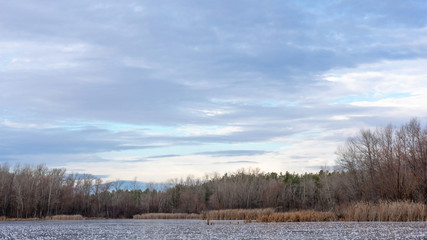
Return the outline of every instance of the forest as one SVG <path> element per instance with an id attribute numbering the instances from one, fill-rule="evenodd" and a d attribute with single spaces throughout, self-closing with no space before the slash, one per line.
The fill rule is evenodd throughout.
<path id="1" fill-rule="evenodd" d="M 358 201 L 374 202 L 385 201 L 408 201 L 427 204 L 427 128 L 422 128 L 419 120 L 413 119 L 399 127 L 390 126 L 374 129 L 363 129 L 356 135 L 349 138 L 337 151 L 337 169 L 333 171 L 322 170 L 318 172 L 301 174 L 286 172 L 264 172 L 259 169 L 243 169 L 221 175 L 215 174 L 199 179 L 193 177 L 171 180 L 161 189 L 152 187 L 145 189 L 123 189 L 118 182 L 106 182 L 89 174 L 68 174 L 65 169 L 48 168 L 44 166 L 10 166 L 6 163 L 0 164 L 0 216 L 11 218 L 38 218 L 62 214 L 68 215 L 79 214 L 86 217 L 113 218 L 132 218 L 134 214 L 149 213 L 200 213 L 207 210 L 272 208 L 279 212 L 302 210 L 332 211 Z"/>

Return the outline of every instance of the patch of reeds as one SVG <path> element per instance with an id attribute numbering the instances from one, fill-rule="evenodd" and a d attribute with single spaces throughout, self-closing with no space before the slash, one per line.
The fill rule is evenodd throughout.
<path id="1" fill-rule="evenodd" d="M 4 216 L 0 216 L 0 221 L 6 221 L 7 218 Z"/>
<path id="2" fill-rule="evenodd" d="M 231 209 L 217 210 L 213 210 L 205 212 L 202 212 L 201 217 L 201 219 L 210 220 L 243 220 L 248 221 L 255 220 L 262 216 L 272 214 L 274 211 L 274 209 L 268 208 L 264 209 Z"/>
<path id="3" fill-rule="evenodd" d="M 322 212 L 311 210 L 305 210 L 301 211 L 287 212 L 273 213 L 268 215 L 264 215 L 258 218 L 257 221 L 264 222 L 303 222 L 332 221 L 336 221 L 338 220 L 336 215 L 332 212 Z"/>
<path id="4" fill-rule="evenodd" d="M 40 218 L 10 218 L 2 216 L 2 219 L 1 217 L 0 221 L 38 221 L 43 219 Z"/>
<path id="5" fill-rule="evenodd" d="M 47 217 L 44 219 L 49 220 L 84 220 L 84 217 L 81 215 L 54 215 L 56 216 Z"/>
<path id="6" fill-rule="evenodd" d="M 192 213 L 193 214 L 179 213 L 145 213 L 147 214 L 143 214 L 135 215 L 134 214 L 133 219 L 200 219 L 200 214 L 196 214 Z"/>
<path id="7" fill-rule="evenodd" d="M 396 202 L 382 201 L 378 203 L 366 202 L 359 202 L 355 203 L 348 208 L 346 213 L 345 220 L 350 221 L 423 221 L 427 220 L 427 208 L 425 204 L 421 203 L 416 203 L 408 201 L 398 201 Z"/>

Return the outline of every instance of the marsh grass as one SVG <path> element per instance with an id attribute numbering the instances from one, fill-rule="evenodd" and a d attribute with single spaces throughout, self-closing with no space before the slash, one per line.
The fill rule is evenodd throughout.
<path id="1" fill-rule="evenodd" d="M 265 208 L 267 209 L 233 209 L 215 210 L 204 212 L 202 212 L 201 217 L 201 219 L 208 220 L 244 220 L 247 222 L 249 222 L 253 220 L 257 220 L 259 217 L 272 214 L 274 210 L 270 208 Z"/>
<path id="2" fill-rule="evenodd" d="M 46 217 L 45 220 L 84 220 L 85 218 L 81 215 L 56 215 L 54 216 Z"/>
<path id="3" fill-rule="evenodd" d="M 9 218 L 2 216 L 0 217 L 0 221 L 38 221 L 43 219 L 37 218 Z"/>
<path id="4" fill-rule="evenodd" d="M 427 206 L 422 203 L 416 203 L 408 201 L 397 201 L 393 202 L 389 201 L 381 201 L 377 203 L 369 202 L 357 202 L 350 205 L 342 211 L 328 211 L 324 212 L 312 210 L 306 210 L 286 212 L 276 212 L 272 209 L 238 209 L 216 210 L 201 213 L 201 219 L 207 220 L 209 225 L 209 220 L 243 220 L 246 222 L 250 222 L 254 220 L 261 222 L 314 222 L 337 221 L 427 221 Z"/>
<path id="5" fill-rule="evenodd" d="M 393 202 L 385 201 L 381 201 L 377 203 L 367 202 L 358 202 L 351 205 L 347 210 L 345 216 L 345 220 L 350 221 L 427 221 L 427 208 L 425 204 L 421 203 L 416 203 L 408 201 L 401 201 Z"/>
<path id="6" fill-rule="evenodd" d="M 332 212 L 322 212 L 311 210 L 302 210 L 304 211 L 285 212 L 275 213 L 268 215 L 264 215 L 257 219 L 257 221 L 264 222 L 313 222 L 336 221 L 338 220 L 336 215 Z"/>
<path id="7" fill-rule="evenodd" d="M 143 214 L 135 215 L 134 214 L 133 219 L 200 219 L 200 214 L 196 214 L 176 213 L 145 213 L 147 214 Z"/>

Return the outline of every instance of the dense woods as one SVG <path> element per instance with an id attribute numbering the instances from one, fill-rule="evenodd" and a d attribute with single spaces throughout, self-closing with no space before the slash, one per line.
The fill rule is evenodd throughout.
<path id="1" fill-rule="evenodd" d="M 281 211 L 309 209 L 323 211 L 335 210 L 356 201 L 368 201 L 377 202 L 387 200 L 405 200 L 426 203 L 427 197 L 427 129 L 421 127 L 418 120 L 414 119 L 399 128 L 387 127 L 374 130 L 361 130 L 359 134 L 351 138 L 337 151 L 339 169 L 332 171 L 320 171 L 316 173 L 297 174 L 288 172 L 280 173 L 271 172 L 265 173 L 258 169 L 244 169 L 222 175 L 215 174 L 201 179 L 189 178 L 172 180 L 162 189 L 157 188 L 137 189 L 121 189 L 119 182 L 104 182 L 100 179 L 88 174 L 66 174 L 66 169 L 50 169 L 44 166 L 16 166 L 12 167 L 7 164 L 0 165 L 0 216 L 24 218 L 35 217 L 42 217 L 61 214 L 80 214 L 87 217 L 129 218 L 136 214 L 147 213 L 199 213 L 205 210 L 271 208 Z"/>

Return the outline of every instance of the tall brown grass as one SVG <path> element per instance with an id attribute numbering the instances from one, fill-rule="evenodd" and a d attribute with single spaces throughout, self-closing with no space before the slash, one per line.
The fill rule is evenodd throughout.
<path id="1" fill-rule="evenodd" d="M 275 213 L 268 215 L 264 215 L 258 218 L 257 221 L 264 222 L 302 222 L 325 221 L 336 221 L 338 220 L 336 215 L 332 212 L 322 212 L 311 210 L 302 210 L 304 211 L 285 212 Z"/>
<path id="2" fill-rule="evenodd" d="M 416 203 L 408 201 L 398 201 L 396 202 L 382 201 L 378 203 L 366 202 L 358 202 L 351 205 L 347 210 L 345 216 L 345 220 L 350 221 L 423 221 L 427 220 L 427 208 L 425 204 L 421 203 Z"/>
<path id="3" fill-rule="evenodd" d="M 134 215 L 133 218 L 134 219 L 200 219 L 200 214 L 195 214 L 177 213 L 149 213 L 145 214 Z"/>
<path id="4" fill-rule="evenodd" d="M 54 216 L 46 217 L 45 220 L 84 220 L 84 217 L 81 215 L 56 215 Z"/>
<path id="5" fill-rule="evenodd" d="M 43 218 L 45 219 L 43 220 L 82 220 L 86 219 L 81 215 L 78 214 L 74 215 L 57 215 Z"/>
<path id="6" fill-rule="evenodd" d="M 218 220 L 247 220 L 245 221 L 255 220 L 262 216 L 272 214 L 274 211 L 274 209 L 268 208 L 264 209 L 231 209 L 219 210 L 215 210 L 204 212 L 201 215 L 201 219 Z"/>
<path id="7" fill-rule="evenodd" d="M 5 221 L 39 221 L 43 219 L 35 217 L 33 218 L 6 218 Z"/>
<path id="8" fill-rule="evenodd" d="M 0 216 L 0 221 L 32 221 L 51 220 L 84 220 L 85 218 L 81 215 L 57 215 L 53 216 L 49 216 L 41 218 L 36 217 L 30 218 L 8 218 L 4 216 Z"/>
<path id="9" fill-rule="evenodd" d="M 287 212 L 276 212 L 272 209 L 252 209 L 248 210 L 242 209 L 219 210 L 204 212 L 201 215 L 201 219 L 214 220 L 256 220 L 260 222 L 300 222 L 323 221 L 427 221 L 427 208 L 426 204 L 407 201 L 397 201 L 393 202 L 387 201 L 382 201 L 377 203 L 367 202 L 357 202 L 350 205 L 342 212 L 341 211 L 335 212 L 331 211 L 323 212 L 311 210 L 307 210 Z"/>

